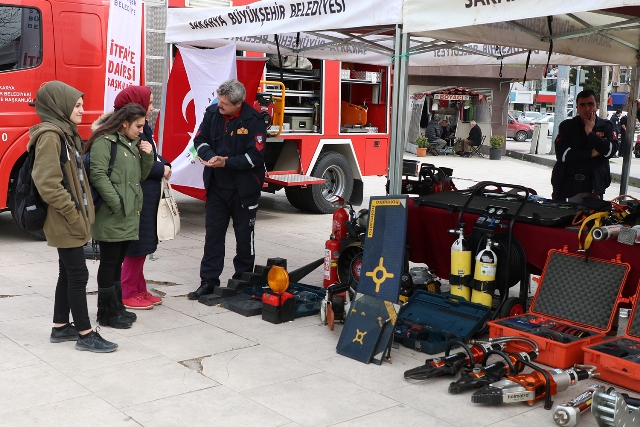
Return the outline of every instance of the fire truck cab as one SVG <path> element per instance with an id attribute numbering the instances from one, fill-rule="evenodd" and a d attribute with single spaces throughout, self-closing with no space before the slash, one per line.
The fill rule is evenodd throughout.
<path id="1" fill-rule="evenodd" d="M 40 122 L 35 110 L 35 94 L 45 81 L 61 80 L 77 88 L 84 93 L 84 110 L 83 122 L 79 127 L 82 137 L 88 139 L 91 133 L 90 125 L 103 111 L 103 103 L 106 51 L 106 33 L 109 5 L 102 0 L 1 0 L 0 8 L 0 211 L 11 209 L 13 201 L 12 186 L 26 155 L 26 146 L 29 139 L 28 128 Z"/>

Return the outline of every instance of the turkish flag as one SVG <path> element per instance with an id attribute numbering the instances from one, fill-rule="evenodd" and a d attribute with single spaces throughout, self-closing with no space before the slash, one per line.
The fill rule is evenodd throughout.
<path id="1" fill-rule="evenodd" d="M 196 124 L 194 96 L 188 96 L 191 89 L 184 64 L 179 50 L 175 58 L 167 86 L 167 99 L 165 113 L 168 118 L 164 125 L 164 134 L 161 155 L 170 162 L 182 153 L 191 139 L 190 135 Z M 254 103 L 263 73 L 266 58 L 258 58 L 236 57 L 236 63 L 238 80 L 243 83 L 247 92 L 246 101 L 250 106 Z M 205 200 L 207 190 L 178 185 L 172 185 L 173 189 L 182 193 L 201 200 Z M 161 120 L 159 114 L 156 124 L 155 135 L 159 135 L 159 125 Z"/>

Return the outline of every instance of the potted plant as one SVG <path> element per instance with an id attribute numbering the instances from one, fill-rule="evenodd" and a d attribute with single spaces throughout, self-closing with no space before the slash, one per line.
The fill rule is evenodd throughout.
<path id="1" fill-rule="evenodd" d="M 416 139 L 417 148 L 416 151 L 416 155 L 419 157 L 425 157 L 427 153 L 427 149 L 429 145 L 428 139 L 423 135 L 419 135 Z"/>
<path id="2" fill-rule="evenodd" d="M 501 160 L 502 149 L 504 142 L 504 137 L 501 135 L 492 135 L 490 139 L 490 160 Z"/>

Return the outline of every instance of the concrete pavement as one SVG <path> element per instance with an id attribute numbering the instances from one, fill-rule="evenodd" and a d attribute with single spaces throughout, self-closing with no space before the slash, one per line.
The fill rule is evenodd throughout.
<path id="1" fill-rule="evenodd" d="M 468 395 L 448 395 L 449 377 L 420 382 L 404 380 L 403 371 L 419 366 L 430 356 L 404 347 L 392 350 L 392 364 L 366 365 L 336 354 L 335 350 L 341 327 L 332 332 L 314 316 L 275 326 L 256 317 L 247 318 L 218 307 L 208 307 L 185 298 L 186 293 L 197 288 L 199 265 L 204 239 L 204 204 L 182 195 L 179 199 L 183 229 L 176 240 L 161 243 L 155 255 L 144 266 L 150 290 L 165 297 L 162 305 L 148 311 L 138 311 L 138 320 L 130 330 L 101 329 L 100 334 L 119 344 L 119 349 L 109 355 L 75 351 L 73 343 L 49 344 L 57 266 L 57 251 L 23 233 L 13 222 L 9 213 L 0 214 L 0 426 L 190 426 L 293 427 L 418 425 L 427 427 L 470 426 L 520 427 L 555 426 L 551 414 L 540 405 L 513 404 L 489 408 L 472 404 Z M 256 225 L 256 263 L 264 263 L 269 256 L 287 257 L 290 268 L 297 268 L 320 257 L 331 228 L 331 216 L 302 213 L 291 207 L 282 192 L 262 197 Z M 543 197 L 551 194 L 549 167 L 504 156 L 500 161 L 443 156 L 420 159 L 453 169 L 455 185 L 462 189 L 482 180 L 521 184 L 536 189 Z M 95 317 L 97 263 L 87 261 L 90 273 L 88 296 L 91 318 Z M 365 197 L 384 194 L 385 178 L 368 176 L 365 180 Z M 555 397 L 555 403 L 566 401 L 582 392 L 592 381 L 585 381 Z M 235 246 L 232 228 L 227 235 L 227 253 L 223 284 L 228 277 Z M 303 283 L 322 286 L 322 271 L 316 270 Z M 579 425 L 597 425 L 588 412 Z M 618 194 L 614 183 L 606 196 Z M 640 190 L 631 187 L 630 193 L 640 198 Z"/>

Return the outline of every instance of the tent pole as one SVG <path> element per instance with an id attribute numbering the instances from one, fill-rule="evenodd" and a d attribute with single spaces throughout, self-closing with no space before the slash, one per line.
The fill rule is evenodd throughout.
<path id="1" fill-rule="evenodd" d="M 396 25 L 395 34 L 395 46 L 393 74 L 392 119 L 390 140 L 389 163 L 389 195 L 396 195 L 401 193 L 402 153 L 404 146 L 403 142 L 405 134 L 406 110 L 406 96 L 408 76 L 408 58 L 403 55 L 408 51 L 409 39 L 409 34 L 402 34 L 402 25 Z"/>
<path id="2" fill-rule="evenodd" d="M 640 52 L 638 55 L 638 62 L 633 70 L 631 85 L 629 96 L 630 107 L 627 114 L 627 125 L 626 140 L 624 141 L 625 147 L 623 155 L 623 162 L 621 174 L 620 191 L 620 195 L 627 194 L 631 162 L 631 156 L 633 149 L 635 133 L 635 126 L 638 108 L 634 100 L 639 98 L 640 80 Z"/>
<path id="3" fill-rule="evenodd" d="M 164 89 L 162 93 L 161 105 L 160 114 L 160 121 L 158 129 L 157 142 L 157 151 L 160 156 L 162 153 L 162 148 L 163 142 L 166 112 L 167 95 L 169 72 L 172 62 L 172 48 L 173 44 L 167 42 L 166 47 L 165 58 L 163 72 L 163 81 Z"/>

